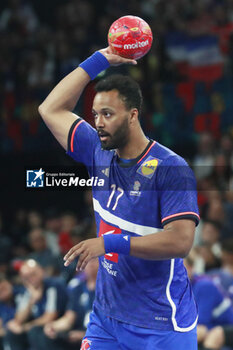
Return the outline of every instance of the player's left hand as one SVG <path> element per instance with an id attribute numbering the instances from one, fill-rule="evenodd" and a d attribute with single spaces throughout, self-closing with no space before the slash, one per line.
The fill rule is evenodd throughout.
<path id="1" fill-rule="evenodd" d="M 65 262 L 64 265 L 67 266 L 77 257 L 79 256 L 78 264 L 77 265 L 76 270 L 83 270 L 91 259 L 101 256 L 105 254 L 105 250 L 103 237 L 99 237 L 97 238 L 89 239 L 81 242 L 70 249 L 66 255 L 64 257 Z"/>
<path id="2" fill-rule="evenodd" d="M 100 50 L 98 51 L 103 54 L 109 62 L 111 66 L 118 66 L 122 64 L 128 64 L 137 65 L 137 61 L 133 59 L 124 58 L 114 53 L 111 47 L 109 45 L 108 47 Z"/>

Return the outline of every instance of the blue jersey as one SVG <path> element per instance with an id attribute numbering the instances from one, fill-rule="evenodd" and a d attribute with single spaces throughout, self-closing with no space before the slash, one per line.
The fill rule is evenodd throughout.
<path id="1" fill-rule="evenodd" d="M 82 281 L 76 277 L 69 282 L 68 287 L 68 302 L 65 310 L 70 310 L 75 312 L 77 314 L 76 321 L 74 328 L 77 329 L 86 329 L 89 321 L 89 315 L 92 309 L 93 304 L 95 295 L 95 290 L 89 290 L 87 286 L 86 281 Z"/>
<path id="2" fill-rule="evenodd" d="M 229 295 L 233 303 L 233 276 L 229 270 L 222 268 L 218 268 L 220 269 L 213 269 L 209 271 L 208 270 L 208 274 L 215 283 L 216 284 L 222 287 Z"/>
<path id="3" fill-rule="evenodd" d="M 25 290 L 23 287 L 19 286 L 14 286 L 13 289 L 13 294 L 11 302 L 0 302 L 0 318 L 2 321 L 4 327 L 6 327 L 7 322 L 14 318 L 16 312 L 19 304 L 22 298 L 22 296 Z"/>
<path id="4" fill-rule="evenodd" d="M 195 179 L 191 170 L 183 159 L 170 150 L 156 142 L 151 140 L 142 154 L 137 158 L 126 164 L 119 159 L 115 151 L 102 150 L 96 130 L 83 120 L 79 119 L 71 126 L 68 143 L 68 153 L 77 161 L 85 164 L 91 177 L 96 177 L 104 179 L 104 185 L 102 189 L 97 186 L 93 188 L 93 200 L 98 236 L 109 233 L 136 236 L 143 236 L 161 231 L 164 225 L 174 220 L 183 219 L 190 219 L 198 223 L 199 218 L 197 203 Z M 197 322 L 197 311 L 189 280 L 181 258 L 158 261 L 154 261 L 112 253 L 99 258 L 99 268 L 96 289 L 95 306 L 107 315 L 120 321 L 142 327 L 165 330 L 173 330 L 185 332 L 194 328 Z"/>
<path id="5" fill-rule="evenodd" d="M 32 318 L 35 319 L 41 316 L 47 312 L 57 312 L 60 317 L 64 312 L 67 300 L 67 293 L 65 284 L 60 279 L 56 278 L 46 278 L 43 282 L 43 293 L 41 299 L 34 304 L 32 308 Z M 24 310 L 27 306 L 30 300 L 30 292 L 26 289 L 20 302 L 18 307 L 19 311 Z"/>
<path id="6" fill-rule="evenodd" d="M 229 297 L 216 285 L 212 279 L 205 276 L 194 276 L 192 280 L 192 285 L 194 294 L 197 304 L 199 312 L 199 318 L 198 323 L 207 326 L 208 328 L 212 328 L 218 325 L 233 325 L 233 308 L 232 303 Z"/>

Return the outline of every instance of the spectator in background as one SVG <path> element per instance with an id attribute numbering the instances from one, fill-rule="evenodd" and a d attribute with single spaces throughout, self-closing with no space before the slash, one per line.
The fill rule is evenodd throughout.
<path id="1" fill-rule="evenodd" d="M 33 259 L 44 269 L 47 276 L 51 276 L 59 274 L 60 270 L 59 261 L 58 257 L 54 256 L 50 249 L 47 247 L 46 240 L 44 233 L 44 230 L 41 228 L 36 228 L 29 232 L 28 238 L 29 244 L 29 245 L 31 249 L 31 253 L 28 255 L 28 259 Z"/>
<path id="2" fill-rule="evenodd" d="M 218 153 L 215 158 L 212 173 L 211 171 L 210 177 L 212 181 L 215 185 L 218 190 L 221 191 L 226 191 L 230 188 L 229 187 L 231 176 L 231 168 L 229 159 L 222 153 Z"/>
<path id="3" fill-rule="evenodd" d="M 58 211 L 54 208 L 49 208 L 45 213 L 45 232 L 44 232 L 46 239 L 47 247 L 52 251 L 54 255 L 60 255 L 60 248 L 58 242 L 58 237 L 59 233 L 61 230 L 61 224 L 60 215 Z"/>
<path id="4" fill-rule="evenodd" d="M 202 216 L 204 220 L 212 220 L 218 223 L 220 224 L 218 225 L 223 225 L 225 218 L 224 208 L 223 203 L 223 193 L 219 191 L 216 187 L 211 187 L 213 188 L 210 188 L 207 194 L 208 201 L 205 205 L 202 210 Z"/>
<path id="5" fill-rule="evenodd" d="M 222 135 L 220 141 L 220 147 L 221 151 L 226 157 L 230 162 L 231 167 L 233 167 L 233 138 L 231 134 L 229 133 Z"/>
<path id="6" fill-rule="evenodd" d="M 211 220 L 217 222 L 221 228 L 221 235 L 218 239 L 224 239 L 232 237 L 233 215 L 233 203 L 229 202 L 229 198 L 228 194 L 231 191 L 221 191 L 214 188 L 216 187 L 212 187 L 209 191 L 206 191 L 207 197 L 207 202 L 202 206 L 201 215 L 204 220 Z M 231 195 L 232 197 L 232 192 Z"/>
<path id="7" fill-rule="evenodd" d="M 8 8 L 5 9 L 2 13 L 0 17 L 0 28 L 5 30 L 8 29 L 14 29 L 12 28 L 16 27 L 19 29 L 21 29 L 21 33 L 29 33 L 34 32 L 37 28 L 38 24 L 38 20 L 35 13 L 33 9 L 29 3 L 24 2 L 21 0 L 12 0 L 8 1 Z"/>
<path id="8" fill-rule="evenodd" d="M 80 224 L 71 229 L 70 234 L 70 238 L 72 245 L 72 246 L 77 244 L 79 243 L 87 237 L 90 229 L 90 225 L 88 223 L 84 222 Z M 61 274 L 64 279 L 66 282 L 70 281 L 73 277 L 76 270 L 77 260 L 73 261 L 68 267 L 64 267 L 64 261 L 62 256 L 61 267 Z"/>
<path id="9" fill-rule="evenodd" d="M 92 259 L 87 265 L 85 269 L 85 279 L 83 282 L 77 277 L 70 281 L 68 288 L 68 301 L 65 314 L 60 318 L 44 326 L 45 340 L 45 349 L 57 350 L 78 349 L 85 334 L 85 330 L 89 321 L 89 315 L 92 309 L 92 305 L 94 300 L 95 292 L 96 279 L 98 268 L 98 259 Z"/>
<path id="10" fill-rule="evenodd" d="M 53 278 L 45 278 L 45 273 L 41 266 L 31 259 L 24 262 L 20 269 L 20 274 L 22 282 L 26 289 L 20 302 L 19 307 L 15 315 L 14 319 L 8 322 L 7 326 L 6 341 L 12 350 L 24 350 L 28 349 L 39 350 L 44 349 L 39 339 L 41 339 L 40 335 L 43 334 L 43 328 L 47 323 L 52 321 L 61 316 L 64 311 L 67 299 L 66 289 L 60 280 Z"/>
<path id="11" fill-rule="evenodd" d="M 11 259 L 12 255 L 12 248 L 11 250 L 12 244 L 12 239 L 4 232 L 3 221 L 1 214 L 0 212 L 0 273 L 7 273 L 9 260 Z"/>
<path id="12" fill-rule="evenodd" d="M 205 275 L 200 276 L 194 275 L 193 268 L 194 264 L 194 260 L 190 254 L 185 260 L 185 264 L 192 286 L 193 291 L 196 301 L 198 308 L 198 314 L 199 314 L 197 330 L 198 340 L 199 345 L 203 343 L 208 333 L 208 330 L 218 325 L 233 325 L 233 307 L 232 303 L 230 299 L 219 286 L 217 286 L 211 278 Z"/>
<path id="13" fill-rule="evenodd" d="M 198 152 L 196 156 L 194 158 L 193 163 L 195 174 L 197 178 L 197 179 L 201 179 L 211 174 L 213 168 L 215 156 L 215 142 L 212 134 L 207 132 L 203 132 L 205 133 L 200 134 L 200 137 L 198 145 Z"/>
<path id="14" fill-rule="evenodd" d="M 0 337 L 3 341 L 4 344 L 4 337 L 6 333 L 6 325 L 10 320 L 14 318 L 17 307 L 20 301 L 20 295 L 21 297 L 24 290 L 22 287 L 18 286 L 18 287 L 13 285 L 9 279 L 4 275 L 0 275 Z"/>
<path id="15" fill-rule="evenodd" d="M 200 350 L 221 350 L 223 346 L 227 346 L 227 349 L 232 349 L 233 347 L 233 326 L 219 326 L 212 328 L 207 334 L 205 338 L 204 345 L 204 347 Z"/>
<path id="16" fill-rule="evenodd" d="M 26 235 L 25 233 L 29 231 L 27 216 L 27 212 L 24 208 L 19 208 L 15 213 L 13 218 L 11 218 L 10 237 L 11 237 L 13 242 L 12 251 L 13 258 L 20 259 L 24 259 L 27 255 L 29 251 L 28 243 L 27 240 Z"/>
<path id="17" fill-rule="evenodd" d="M 30 230 L 34 229 L 35 228 L 39 228 L 43 226 L 43 220 L 42 215 L 39 211 L 35 210 L 30 210 L 27 214 L 28 226 Z"/>
<path id="18" fill-rule="evenodd" d="M 59 234 L 59 244 L 60 250 L 62 255 L 66 254 L 67 251 L 72 247 L 72 243 L 70 235 L 71 231 L 77 226 L 78 222 L 77 218 L 75 214 L 71 212 L 68 212 L 61 215 L 61 230 Z"/>
<path id="19" fill-rule="evenodd" d="M 200 241 L 196 247 L 197 248 L 195 248 L 200 258 L 201 257 L 202 258 L 204 271 L 206 271 L 220 266 L 221 251 L 221 247 L 219 241 L 221 237 L 221 226 L 217 221 L 209 220 L 205 220 L 202 225 L 202 229 L 200 233 Z"/>
<path id="20" fill-rule="evenodd" d="M 216 283 L 222 286 L 226 292 L 230 295 L 232 301 L 233 303 L 233 238 L 228 238 L 230 239 L 224 240 L 221 244 L 222 249 L 221 262 L 221 268 L 217 269 L 210 270 L 208 274 L 214 279 L 215 283 Z"/>

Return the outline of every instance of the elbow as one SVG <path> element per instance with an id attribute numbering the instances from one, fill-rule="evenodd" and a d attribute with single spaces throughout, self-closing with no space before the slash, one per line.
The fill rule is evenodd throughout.
<path id="1" fill-rule="evenodd" d="M 178 250 L 179 254 L 178 252 L 178 257 L 184 259 L 189 253 L 191 249 L 192 245 L 193 244 L 191 244 L 188 242 L 181 242 Z"/>
<path id="2" fill-rule="evenodd" d="M 182 250 L 179 255 L 180 256 L 178 257 L 183 259 L 187 257 L 189 253 L 190 249 L 188 250 Z"/>
<path id="3" fill-rule="evenodd" d="M 38 111 L 39 113 L 42 118 L 47 125 L 48 125 L 53 118 L 54 114 L 54 113 L 53 109 L 49 106 L 48 106 L 46 102 L 43 102 L 40 106 L 39 104 Z"/>
<path id="4" fill-rule="evenodd" d="M 39 113 L 42 118 L 44 119 L 49 112 L 44 103 L 44 101 L 40 106 L 39 104 L 38 111 Z"/>

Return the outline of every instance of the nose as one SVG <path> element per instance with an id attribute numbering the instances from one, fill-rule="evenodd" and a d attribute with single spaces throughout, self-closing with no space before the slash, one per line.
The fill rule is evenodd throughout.
<path id="1" fill-rule="evenodd" d="M 100 128 L 105 128 L 103 127 L 105 126 L 104 119 L 103 115 L 97 115 L 95 118 L 95 124 L 97 129 Z"/>

